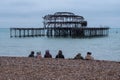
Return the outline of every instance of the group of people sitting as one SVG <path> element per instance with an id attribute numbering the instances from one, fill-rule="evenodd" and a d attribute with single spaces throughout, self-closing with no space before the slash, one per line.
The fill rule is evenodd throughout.
<path id="1" fill-rule="evenodd" d="M 85 60 L 83 59 L 88 60 L 94 60 L 94 59 L 91 55 L 93 54 L 91 52 L 87 52 L 87 54 L 84 59 L 81 55 L 81 53 L 79 53 L 72 59 L 80 59 Z M 36 54 L 37 54 L 35 57 L 35 52 L 33 51 L 31 51 L 30 55 L 27 57 L 31 57 L 42 58 L 41 52 L 37 52 Z M 55 58 L 60 58 L 64 59 L 65 58 L 62 52 L 62 50 L 59 50 L 58 53 Z M 49 51 L 50 50 L 46 50 L 44 57 L 45 58 L 52 58 L 52 56 Z"/>
<path id="2" fill-rule="evenodd" d="M 87 54 L 84 59 L 79 52 L 74 58 L 75 59 L 80 59 L 85 60 L 83 59 L 88 60 L 94 60 L 94 57 L 92 57 L 92 53 L 91 52 L 87 52 Z"/>

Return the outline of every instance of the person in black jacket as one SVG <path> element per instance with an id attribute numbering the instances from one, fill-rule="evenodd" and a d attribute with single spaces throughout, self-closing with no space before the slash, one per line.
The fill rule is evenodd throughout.
<path id="1" fill-rule="evenodd" d="M 56 58 L 63 58 L 64 60 L 64 55 L 62 54 L 62 50 L 59 50 L 57 56 L 56 54 Z"/>
<path id="2" fill-rule="evenodd" d="M 30 55 L 27 57 L 36 57 L 34 55 L 34 51 L 31 51 Z"/>

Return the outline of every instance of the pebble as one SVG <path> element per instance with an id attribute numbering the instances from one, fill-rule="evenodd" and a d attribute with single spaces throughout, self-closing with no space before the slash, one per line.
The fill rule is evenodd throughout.
<path id="1" fill-rule="evenodd" d="M 120 62 L 111 61 L 95 60 L 78 60 L 60 59 L 40 59 L 24 57 L 0 57 L 0 80 L 120 80 Z"/>

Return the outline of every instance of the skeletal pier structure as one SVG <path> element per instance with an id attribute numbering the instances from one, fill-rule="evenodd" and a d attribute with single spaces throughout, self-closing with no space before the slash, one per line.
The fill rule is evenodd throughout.
<path id="1" fill-rule="evenodd" d="M 44 28 L 10 28 L 10 37 L 33 37 L 44 36 L 45 32 L 44 33 Z"/>
<path id="2" fill-rule="evenodd" d="M 74 13 L 68 12 L 55 12 L 57 13 L 45 15 L 43 18 L 44 21 L 43 22 L 44 27 L 42 28 L 10 28 L 10 37 L 35 37 L 40 36 L 55 37 L 93 37 L 104 36 L 108 36 L 109 32 L 109 27 L 87 27 L 87 20 L 86 22 L 83 16 L 75 15 Z"/>

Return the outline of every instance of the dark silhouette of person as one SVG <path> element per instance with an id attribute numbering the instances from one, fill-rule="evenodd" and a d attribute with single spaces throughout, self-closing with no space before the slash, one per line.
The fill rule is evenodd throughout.
<path id="1" fill-rule="evenodd" d="M 85 59 L 81 56 L 81 53 L 79 53 L 73 58 L 76 59 L 83 59 L 81 60 Z"/>
<path id="2" fill-rule="evenodd" d="M 59 50 L 57 56 L 56 54 L 56 58 L 63 58 L 64 60 L 64 55 L 62 54 L 62 50 Z"/>
<path id="3" fill-rule="evenodd" d="M 34 51 L 31 51 L 30 55 L 27 57 L 34 57 Z"/>
<path id="4" fill-rule="evenodd" d="M 50 50 L 46 50 L 44 57 L 45 58 L 52 58 L 52 56 L 49 51 Z"/>

